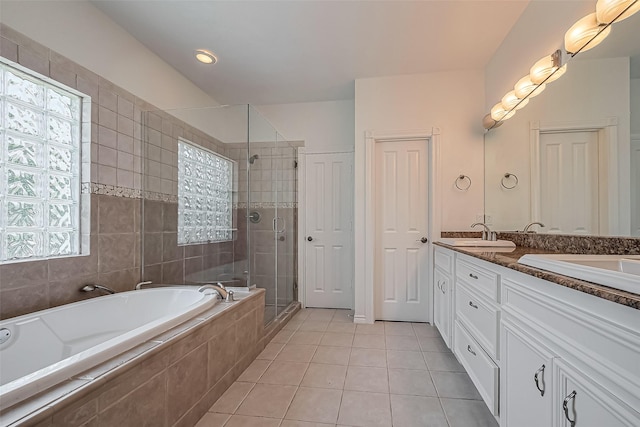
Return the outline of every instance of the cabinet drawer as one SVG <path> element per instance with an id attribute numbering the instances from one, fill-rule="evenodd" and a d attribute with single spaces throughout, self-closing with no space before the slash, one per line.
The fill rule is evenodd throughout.
<path id="1" fill-rule="evenodd" d="M 475 296 L 465 283 L 460 283 L 457 289 L 455 298 L 456 302 L 456 314 L 479 343 L 483 346 L 487 353 L 495 360 L 497 359 L 497 341 L 499 326 L 499 313 L 497 309 L 490 304 Z"/>
<path id="2" fill-rule="evenodd" d="M 458 258 L 456 262 L 456 277 L 461 280 L 473 286 L 475 290 L 482 293 L 488 297 L 493 301 L 498 301 L 498 274 L 466 261 L 462 259 Z"/>
<path id="3" fill-rule="evenodd" d="M 493 415 L 498 415 L 498 368 L 492 360 L 486 355 L 482 349 L 461 324 L 455 321 L 455 348 L 457 357 L 458 357 Z"/>
<path id="4" fill-rule="evenodd" d="M 453 266 L 453 254 L 451 251 L 442 249 L 436 247 L 434 256 L 435 260 L 435 266 L 441 270 L 445 273 L 452 274 Z"/>

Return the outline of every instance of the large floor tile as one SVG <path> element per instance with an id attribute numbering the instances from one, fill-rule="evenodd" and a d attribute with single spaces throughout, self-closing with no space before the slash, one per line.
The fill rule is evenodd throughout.
<path id="1" fill-rule="evenodd" d="M 282 329 L 285 330 L 292 330 L 294 331 L 298 329 L 303 322 L 302 320 L 294 320 L 292 319 L 284 325 Z"/>
<path id="2" fill-rule="evenodd" d="M 351 356 L 349 360 L 349 365 L 358 366 L 381 367 L 387 367 L 387 354 L 385 350 L 379 349 L 353 348 L 351 352 Z"/>
<path id="3" fill-rule="evenodd" d="M 353 345 L 354 348 L 365 348 L 382 349 L 386 349 L 385 342 L 385 336 L 381 335 L 359 334 L 356 331 L 356 335 L 354 336 Z"/>
<path id="4" fill-rule="evenodd" d="M 466 373 L 444 372 L 431 371 L 431 375 L 439 397 L 449 398 L 472 399 L 480 400 L 481 398 L 476 388 L 469 377 Z"/>
<path id="5" fill-rule="evenodd" d="M 306 320 L 323 321 L 331 321 L 336 312 L 336 309 L 310 309 L 311 311 L 309 316 Z"/>
<path id="6" fill-rule="evenodd" d="M 417 338 L 415 336 L 395 335 L 386 335 L 386 349 L 397 350 L 420 351 L 420 349 Z"/>
<path id="7" fill-rule="evenodd" d="M 426 396 L 437 396 L 436 390 L 431 379 L 429 372 L 425 370 L 390 369 L 389 369 L 389 385 L 390 393 L 395 394 Z"/>
<path id="8" fill-rule="evenodd" d="M 411 351 L 387 350 L 387 362 L 389 368 L 410 369 L 423 370 L 427 370 L 427 366 L 424 360 L 422 352 Z"/>
<path id="9" fill-rule="evenodd" d="M 283 385 L 257 384 L 255 386 L 236 411 L 237 414 L 261 417 L 279 418 L 283 418 L 295 394 L 298 387 Z"/>
<path id="10" fill-rule="evenodd" d="M 299 387 L 288 411 L 285 418 L 295 420 L 328 423 L 334 423 L 337 421 L 342 395 L 342 390 L 337 390 Z"/>
<path id="11" fill-rule="evenodd" d="M 258 382 L 265 384 L 299 385 L 302 380 L 309 365 L 308 363 L 286 362 L 276 361 L 275 361 L 269 366 Z"/>
<path id="12" fill-rule="evenodd" d="M 426 323 L 412 323 L 413 329 L 417 337 L 440 337 L 440 333 L 436 327 L 430 324 Z"/>
<path id="13" fill-rule="evenodd" d="M 402 335 L 415 336 L 415 333 L 411 324 L 406 322 L 384 322 L 385 335 Z"/>
<path id="14" fill-rule="evenodd" d="M 227 414 L 207 413 L 198 421 L 195 427 L 222 427 L 232 415 Z"/>
<path id="15" fill-rule="evenodd" d="M 225 425 L 225 427 L 279 427 L 281 420 L 279 419 L 247 416 L 237 415 L 233 415 Z"/>
<path id="16" fill-rule="evenodd" d="M 336 322 L 334 319 L 329 325 L 326 332 L 347 333 L 354 334 L 356 329 L 356 324 L 345 322 Z"/>
<path id="17" fill-rule="evenodd" d="M 350 391 L 344 390 L 338 420 L 338 424 L 346 426 L 367 427 L 392 427 L 389 395 L 387 394 Z"/>
<path id="18" fill-rule="evenodd" d="M 420 347 L 423 352 L 450 352 L 449 348 L 446 345 L 442 338 L 438 336 L 439 337 L 418 337 Z"/>
<path id="19" fill-rule="evenodd" d="M 357 324 L 356 330 L 356 334 L 367 334 L 380 335 L 384 335 L 384 322 L 376 322 L 373 324 Z"/>
<path id="20" fill-rule="evenodd" d="M 311 361 L 313 363 L 320 363 L 338 365 L 348 365 L 351 352 L 351 348 L 341 347 L 333 347 L 321 346 L 317 348 L 317 349 Z"/>
<path id="21" fill-rule="evenodd" d="M 275 359 L 277 361 L 305 362 L 310 362 L 313 356 L 317 349 L 317 346 L 313 345 L 288 344 L 284 346 Z"/>
<path id="22" fill-rule="evenodd" d="M 347 367 L 343 365 L 339 365 L 319 364 L 311 363 L 308 368 L 300 385 L 304 387 L 322 388 L 337 389 L 342 390 L 345 382 Z"/>
<path id="23" fill-rule="evenodd" d="M 381 393 L 388 393 L 389 389 L 387 369 L 385 368 L 350 366 L 348 367 L 344 390 L 363 391 Z"/>
<path id="24" fill-rule="evenodd" d="M 391 395 L 392 420 L 394 427 L 449 427 L 438 398 L 431 397 L 396 395 Z"/>
<path id="25" fill-rule="evenodd" d="M 453 353 L 431 352 L 424 352 L 423 354 L 427 364 L 429 370 L 434 371 L 466 372 L 463 366 L 457 360 Z"/>
<path id="26" fill-rule="evenodd" d="M 283 344 L 288 342 L 295 332 L 296 331 L 282 329 L 282 330 L 278 332 L 270 342 L 273 343 L 283 343 Z"/>
<path id="27" fill-rule="evenodd" d="M 441 399 L 441 402 L 451 427 L 498 427 L 498 424 L 483 401 L 479 401 L 459 399 Z"/>
<path id="28" fill-rule="evenodd" d="M 320 342 L 321 347 L 322 346 L 347 347 L 351 347 L 353 341 L 354 335 L 347 333 L 342 333 L 326 332 L 322 338 Z"/>
<path id="29" fill-rule="evenodd" d="M 307 320 L 302 323 L 298 329 L 300 331 L 314 331 L 325 332 L 329 325 L 329 321 L 321 321 Z"/>
<path id="30" fill-rule="evenodd" d="M 289 344 L 310 345 L 318 345 L 324 333 L 323 332 L 307 331 L 303 331 L 297 330 L 291 337 L 288 342 Z"/>
<path id="31" fill-rule="evenodd" d="M 281 427 L 334 427 L 334 424 L 319 423 L 294 420 L 289 420 L 285 419 L 280 426 Z"/>
<path id="32" fill-rule="evenodd" d="M 262 375 L 266 370 L 271 363 L 271 361 L 269 360 L 256 359 L 252 363 L 240 376 L 237 381 L 246 382 L 257 382 Z"/>
<path id="33" fill-rule="evenodd" d="M 285 345 L 284 343 L 277 343 L 271 342 L 266 345 L 264 349 L 257 357 L 257 359 L 274 360 L 275 358 Z"/>
<path id="34" fill-rule="evenodd" d="M 254 383 L 238 382 L 234 382 L 209 410 L 211 412 L 227 414 L 234 414 L 244 399 L 249 393 L 255 385 Z"/>
<path id="35" fill-rule="evenodd" d="M 335 323 L 335 322 L 348 323 L 353 324 L 354 316 L 354 312 L 353 310 L 343 309 L 337 309 L 331 321 Z"/>

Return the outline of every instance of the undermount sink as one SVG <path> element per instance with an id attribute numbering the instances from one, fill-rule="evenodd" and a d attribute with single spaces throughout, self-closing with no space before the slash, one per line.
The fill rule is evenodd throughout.
<path id="1" fill-rule="evenodd" d="M 493 241 L 487 240 L 483 240 L 480 238 L 440 238 L 439 242 L 452 246 L 457 247 L 487 247 L 510 248 L 515 248 L 516 245 L 513 242 L 505 240 L 499 240 Z"/>
<path id="2" fill-rule="evenodd" d="M 535 255 L 530 254 L 521 257 L 518 262 L 525 265 L 546 270 L 567 276 L 638 294 L 640 294 L 640 255 L 593 255 L 571 254 Z"/>

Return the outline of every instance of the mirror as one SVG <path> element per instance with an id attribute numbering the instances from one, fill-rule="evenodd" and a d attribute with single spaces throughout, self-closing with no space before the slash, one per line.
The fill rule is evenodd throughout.
<path id="1" fill-rule="evenodd" d="M 613 25 L 611 34 L 602 44 L 569 60 L 566 75 L 547 86 L 546 90 L 501 126 L 485 133 L 485 220 L 492 228 L 499 231 L 515 231 L 534 221 L 542 222 L 545 227 L 533 226 L 533 230 L 543 233 L 640 237 L 640 13 Z"/>

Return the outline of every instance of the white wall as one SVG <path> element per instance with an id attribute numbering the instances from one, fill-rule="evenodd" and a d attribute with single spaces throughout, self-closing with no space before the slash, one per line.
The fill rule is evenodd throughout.
<path id="1" fill-rule="evenodd" d="M 355 304 L 356 316 L 363 316 L 372 321 L 372 313 L 366 311 L 365 294 L 371 291 L 373 283 L 365 283 L 365 251 L 363 235 L 364 231 L 365 199 L 365 171 L 364 144 L 366 131 L 391 131 L 423 129 L 439 127 L 441 134 L 439 177 L 441 183 L 442 211 L 442 230 L 466 230 L 476 219 L 476 214 L 483 214 L 483 132 L 481 122 L 484 106 L 484 74 L 480 71 L 453 71 L 437 73 L 356 80 L 355 115 L 355 224 L 356 247 L 355 272 Z M 454 182 L 459 174 L 465 174 L 471 177 L 473 184 L 465 193 L 455 189 Z"/>
<path id="2" fill-rule="evenodd" d="M 336 101 L 304 103 L 262 105 L 256 107 L 275 127 L 288 141 L 304 141 L 307 153 L 350 152 L 354 151 L 354 100 L 341 100 Z"/>
<path id="3" fill-rule="evenodd" d="M 630 97 L 631 109 L 631 134 L 640 134 L 640 79 L 631 79 L 631 93 Z"/>
<path id="4" fill-rule="evenodd" d="M 214 99 L 198 88 L 194 84 L 147 48 L 90 3 L 84 0 L 74 1 L 9 1 L 3 0 L 0 5 L 0 21 L 17 31 L 92 71 L 133 94 L 161 109 L 210 106 L 219 105 Z M 206 132 L 206 120 L 189 118 L 189 112 L 172 112 L 176 116 Z"/>
<path id="5" fill-rule="evenodd" d="M 629 104 L 629 58 L 615 58 L 609 59 L 572 61 L 565 76 L 550 84 L 542 94 L 532 99 L 529 104 L 499 128 L 490 131 L 485 138 L 486 178 L 485 212 L 493 217 L 494 227 L 498 230 L 519 230 L 532 219 L 530 215 L 530 123 L 536 121 L 556 123 L 561 122 L 599 120 L 616 117 L 618 121 L 619 158 L 617 171 L 620 183 L 626 183 L 624 191 L 620 196 L 620 226 L 627 230 L 629 226 Z M 517 189 L 506 191 L 500 187 L 500 179 L 506 172 L 515 173 L 520 180 Z"/>

